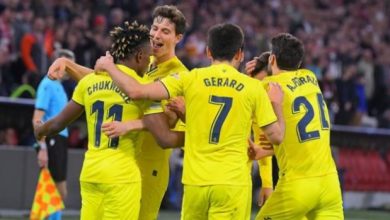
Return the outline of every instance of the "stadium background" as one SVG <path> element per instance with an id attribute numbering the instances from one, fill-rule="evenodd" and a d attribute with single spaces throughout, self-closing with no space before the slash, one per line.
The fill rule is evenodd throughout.
<path id="1" fill-rule="evenodd" d="M 317 75 L 329 108 L 334 126 L 332 142 L 343 185 L 346 210 L 351 219 L 376 219 L 375 214 L 384 219 L 389 219 L 390 197 L 390 131 L 382 130 L 390 127 L 390 1 L 384 0 L 227 0 L 220 1 L 212 0 L 165 1 L 145 0 L 141 1 L 133 0 L 1 0 L 0 5 L 0 182 L 0 216 L 18 216 L 30 207 L 38 171 L 32 146 L 34 140 L 31 127 L 35 88 L 46 71 L 56 48 L 67 48 L 75 52 L 77 63 L 92 67 L 95 61 L 109 46 L 108 30 L 126 20 L 136 19 L 147 24 L 151 24 L 151 12 L 156 5 L 167 4 L 177 5 L 187 18 L 188 26 L 184 40 L 178 45 L 177 55 L 189 69 L 210 63 L 204 54 L 207 29 L 215 23 L 230 22 L 240 25 L 246 34 L 245 49 L 247 60 L 269 49 L 269 38 L 280 32 L 290 32 L 302 40 L 306 49 L 305 67 L 310 69 Z M 79 203 L 77 179 L 79 166 L 86 143 L 85 125 L 82 118 L 71 126 L 70 144 L 72 159 L 69 170 L 70 174 L 68 207 L 77 210 Z M 172 160 L 172 177 L 167 195 L 163 204 L 164 210 L 178 210 L 180 205 L 180 179 L 181 153 L 177 151 Z M 72 93 L 75 83 L 69 80 L 64 82 L 68 95 Z M 359 211 L 355 209 L 379 209 L 385 211 L 378 213 Z M 36 43 L 28 42 L 29 36 L 37 36 Z M 260 184 L 256 178 L 254 185 L 255 191 Z M 34 48 L 33 53 L 27 48 Z"/>

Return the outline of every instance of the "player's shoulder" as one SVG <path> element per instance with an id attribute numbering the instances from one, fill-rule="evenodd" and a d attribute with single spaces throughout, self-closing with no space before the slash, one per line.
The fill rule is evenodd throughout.
<path id="1" fill-rule="evenodd" d="M 174 71 L 188 71 L 188 69 L 183 63 L 176 55 L 171 61 L 173 68 L 174 69 L 176 70 Z"/>
<path id="2" fill-rule="evenodd" d="M 81 79 L 80 80 L 78 83 L 78 85 L 86 84 L 87 83 L 92 81 L 90 80 L 95 80 L 93 79 L 97 77 L 95 76 L 97 76 L 95 72 L 93 72 L 91 73 L 86 75 Z"/>
<path id="3" fill-rule="evenodd" d="M 301 69 L 296 70 L 301 74 L 310 75 L 314 75 L 315 76 L 314 72 L 308 69 L 303 68 Z"/>

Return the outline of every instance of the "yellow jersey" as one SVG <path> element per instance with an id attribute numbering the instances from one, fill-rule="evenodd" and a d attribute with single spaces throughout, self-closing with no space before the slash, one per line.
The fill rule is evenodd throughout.
<path id="1" fill-rule="evenodd" d="M 257 161 L 259 168 L 259 174 L 261 178 L 262 187 L 265 188 L 273 188 L 273 184 L 272 167 L 272 156 L 269 156 Z M 254 140 L 255 145 L 256 144 L 260 144 L 260 140 L 264 134 L 261 129 L 257 124 L 256 122 L 253 122 L 252 128 Z"/>
<path id="2" fill-rule="evenodd" d="M 230 65 L 221 63 L 179 74 L 174 74 L 161 80 L 171 97 L 183 95 L 185 100 L 186 114 L 186 125 L 184 161 L 182 183 L 192 185 L 246 185 L 250 184 L 250 172 L 248 168 L 248 158 L 247 151 L 252 121 L 254 117 L 260 127 L 273 123 L 277 120 L 267 94 L 259 81 L 251 78 L 240 72 Z"/>
<path id="3" fill-rule="evenodd" d="M 115 85 L 110 77 L 106 72 L 99 74 L 90 74 L 83 78 L 78 84 L 74 92 L 72 99 L 77 103 L 84 106 L 85 110 L 88 132 L 88 149 L 86 152 L 80 177 L 80 181 L 100 183 L 118 183 L 137 182 L 141 181 L 139 169 L 136 163 L 135 158 L 142 140 L 142 132 L 131 132 L 118 138 L 109 139 L 101 130 L 102 123 L 113 121 L 127 121 L 142 118 L 143 112 L 148 106 L 150 102 L 142 101 L 133 101 Z M 145 80 L 138 76 L 134 70 L 122 65 L 116 65 L 120 70 L 134 78 L 143 84 Z"/>
<path id="4" fill-rule="evenodd" d="M 310 70 L 302 69 L 295 71 L 284 72 L 280 74 L 267 77 L 263 80 L 264 86 L 267 86 L 269 82 L 276 82 L 280 84 L 284 92 L 283 111 L 286 127 L 284 141 L 278 146 L 274 146 L 275 155 L 278 161 L 280 178 L 293 179 L 308 177 L 322 176 L 332 173 L 336 173 L 336 169 L 334 161 L 332 157 L 330 145 L 330 121 L 327 107 L 315 76 Z"/>
<path id="5" fill-rule="evenodd" d="M 157 65 L 156 66 L 154 62 L 155 58 L 152 56 L 148 72 L 144 76 L 145 80 L 150 81 L 155 81 L 163 78 L 173 73 L 183 72 L 188 70 L 180 60 L 176 56 L 164 62 Z M 144 141 L 141 147 L 141 154 L 139 154 L 139 158 L 153 160 L 168 160 L 171 153 L 170 149 L 163 150 L 157 143 L 155 139 L 150 132 L 145 132 L 145 136 Z M 149 108 L 144 113 L 145 115 L 163 112 L 163 109 L 167 103 L 167 100 L 163 100 L 160 105 L 160 102 L 153 102 Z M 175 130 L 184 131 L 185 126 L 184 123 L 179 120 L 176 125 Z"/>

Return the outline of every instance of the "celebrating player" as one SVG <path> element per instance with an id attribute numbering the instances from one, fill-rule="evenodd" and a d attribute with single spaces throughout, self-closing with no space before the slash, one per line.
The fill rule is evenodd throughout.
<path id="1" fill-rule="evenodd" d="M 183 176 L 184 192 L 182 215 L 182 219 L 250 219 L 251 188 L 249 171 L 248 167 L 247 140 L 249 138 L 252 119 L 256 119 L 258 125 L 264 130 L 267 137 L 274 144 L 280 143 L 284 134 L 284 125 L 279 104 L 284 97 L 278 86 L 272 84 L 270 91 L 272 105 L 260 82 L 240 73 L 236 69 L 243 59 L 243 32 L 238 26 L 230 24 L 221 24 L 212 27 L 208 32 L 207 53 L 212 61 L 212 66 L 196 69 L 185 73 L 172 75 L 152 84 L 142 85 L 131 77 L 123 74 L 113 63 L 112 57 L 108 54 L 104 57 L 99 58 L 95 66 L 96 69 L 107 70 L 119 87 L 133 99 L 144 99 L 159 100 L 182 95 L 186 101 L 186 133 Z M 273 110 L 273 105 L 280 120 L 278 122 Z"/>
<path id="2" fill-rule="evenodd" d="M 82 202 L 81 219 L 98 219 L 102 218 L 119 219 L 138 219 L 141 196 L 141 178 L 139 169 L 135 158 L 143 137 L 141 132 L 131 132 L 121 137 L 111 139 L 104 135 L 101 130 L 102 123 L 114 120 L 121 121 L 140 118 L 151 102 L 141 101 L 134 101 L 119 90 L 110 77 L 105 72 L 97 74 L 89 74 L 80 81 L 75 91 L 72 99 L 59 115 L 42 125 L 35 125 L 35 133 L 38 140 L 47 135 L 51 135 L 59 131 L 85 111 L 88 124 L 88 147 L 80 177 Z M 119 69 L 143 84 L 142 75 L 146 70 L 150 61 L 151 50 L 149 30 L 143 25 L 138 25 L 135 21 L 131 26 L 127 21 L 123 27 L 116 27 L 111 33 L 113 43 L 111 51 Z M 184 139 L 179 137 L 169 144 L 176 146 L 182 146 Z M 165 139 L 169 140 L 169 135 L 163 134 Z"/>
<path id="3" fill-rule="evenodd" d="M 260 211 L 256 219 L 301 219 L 305 217 L 309 219 L 343 219 L 342 201 L 339 181 L 335 164 L 331 154 L 330 141 L 330 124 L 328 110 L 325 103 L 315 75 L 310 70 L 300 69 L 304 54 L 303 43 L 290 34 L 283 33 L 276 36 L 271 40 L 272 48 L 269 62 L 273 75 L 263 79 L 265 85 L 276 82 L 280 83 L 285 94 L 283 102 L 283 114 L 286 121 L 286 137 L 280 145 L 274 145 L 274 150 L 279 166 L 279 180 L 273 193 Z"/>

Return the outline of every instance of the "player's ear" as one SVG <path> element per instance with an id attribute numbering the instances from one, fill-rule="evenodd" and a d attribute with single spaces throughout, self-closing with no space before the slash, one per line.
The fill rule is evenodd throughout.
<path id="1" fill-rule="evenodd" d="M 176 37 L 175 43 L 177 44 L 178 43 L 183 39 L 183 34 L 178 34 L 174 37 Z"/>
<path id="2" fill-rule="evenodd" d="M 274 54 L 270 54 L 269 59 L 268 57 L 268 62 L 270 66 L 273 66 L 276 62 L 276 56 Z"/>
<path id="3" fill-rule="evenodd" d="M 140 63 L 141 62 L 144 55 L 143 51 L 142 50 L 138 50 L 135 55 L 135 59 L 137 63 Z"/>
<path id="4" fill-rule="evenodd" d="M 244 60 L 244 53 L 242 49 L 239 49 L 234 56 L 233 60 L 234 59 L 240 63 Z"/>
<path id="5" fill-rule="evenodd" d="M 209 59 L 213 59 L 211 52 L 208 46 L 206 48 L 206 54 Z"/>

